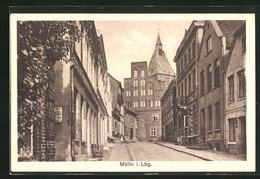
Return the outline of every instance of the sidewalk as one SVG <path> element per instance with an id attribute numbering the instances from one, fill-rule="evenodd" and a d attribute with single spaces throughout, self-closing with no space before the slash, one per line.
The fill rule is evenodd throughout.
<path id="1" fill-rule="evenodd" d="M 110 155 L 108 159 L 108 161 L 130 161 L 130 159 L 128 153 L 129 153 L 127 148 L 126 145 L 127 144 L 121 143 L 115 143 Z"/>
<path id="2" fill-rule="evenodd" d="M 203 150 L 199 150 L 187 149 L 186 146 L 182 146 L 176 145 L 172 143 L 165 142 L 159 141 L 160 142 L 155 142 L 155 144 L 170 148 L 179 152 L 185 153 L 193 156 L 198 157 L 204 160 L 211 161 L 242 161 L 246 160 L 246 157 L 234 155 L 223 152 L 217 151 Z"/>

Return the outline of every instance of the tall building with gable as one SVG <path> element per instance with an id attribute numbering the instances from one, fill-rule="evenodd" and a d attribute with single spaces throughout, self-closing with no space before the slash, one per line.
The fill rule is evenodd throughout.
<path id="1" fill-rule="evenodd" d="M 175 73 L 170 64 L 162 48 L 162 43 L 159 34 L 155 45 L 155 49 L 151 59 L 148 68 L 147 65 L 147 61 L 137 62 L 131 62 L 131 78 L 124 78 L 124 85 L 125 101 L 128 105 L 132 106 L 139 116 L 137 126 L 138 126 L 137 139 L 144 141 L 155 141 L 161 138 L 162 134 L 161 129 L 161 110 L 160 99 L 170 82 L 174 77 Z"/>

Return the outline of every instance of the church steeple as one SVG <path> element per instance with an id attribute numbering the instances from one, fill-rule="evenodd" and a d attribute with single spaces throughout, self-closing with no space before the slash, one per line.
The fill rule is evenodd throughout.
<path id="1" fill-rule="evenodd" d="M 164 52 L 162 49 L 162 44 L 159 33 L 158 31 L 158 35 L 156 43 L 154 52 L 150 61 L 148 68 L 148 76 L 151 76 L 155 74 L 162 74 L 171 75 L 173 76 L 175 74 Z"/>
<path id="2" fill-rule="evenodd" d="M 162 50 L 162 45 L 159 33 L 158 31 L 158 35 L 155 47 L 161 50 Z"/>

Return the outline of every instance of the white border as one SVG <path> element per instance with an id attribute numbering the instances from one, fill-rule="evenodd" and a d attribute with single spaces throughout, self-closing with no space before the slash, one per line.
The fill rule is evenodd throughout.
<path id="1" fill-rule="evenodd" d="M 33 14 L 15 13 L 10 15 L 10 65 L 11 69 L 10 78 L 11 100 L 11 171 L 14 172 L 119 172 L 197 172 L 251 172 L 255 171 L 255 105 L 255 15 L 251 13 L 231 14 L 211 14 L 207 13 L 185 14 L 82 14 L 78 13 L 74 14 Z M 102 20 L 107 21 L 124 20 L 147 21 L 170 21 L 201 20 L 246 20 L 247 51 L 246 62 L 247 88 L 247 161 L 227 161 L 223 162 L 215 161 L 209 161 L 197 162 L 193 161 L 183 162 L 159 162 L 151 161 L 153 167 L 139 167 L 135 166 L 127 167 L 120 167 L 119 162 L 18 162 L 17 147 L 17 52 L 17 38 L 16 33 L 18 20 Z"/>

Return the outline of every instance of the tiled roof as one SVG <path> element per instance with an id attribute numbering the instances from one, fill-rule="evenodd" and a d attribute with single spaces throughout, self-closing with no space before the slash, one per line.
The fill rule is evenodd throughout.
<path id="1" fill-rule="evenodd" d="M 245 24 L 245 21 L 243 20 L 218 20 L 216 21 L 221 31 L 226 38 L 227 42 L 227 45 L 230 46 L 233 40 L 233 35 L 241 26 Z"/>
<path id="2" fill-rule="evenodd" d="M 161 45 L 161 42 L 159 34 L 157 40 L 156 45 L 156 47 L 154 51 L 153 55 L 150 61 L 150 63 L 148 67 L 148 76 L 151 76 L 155 74 L 161 74 L 174 75 L 174 73 L 173 69 L 170 64 L 163 50 L 159 48 L 158 47 L 157 45 Z"/>

